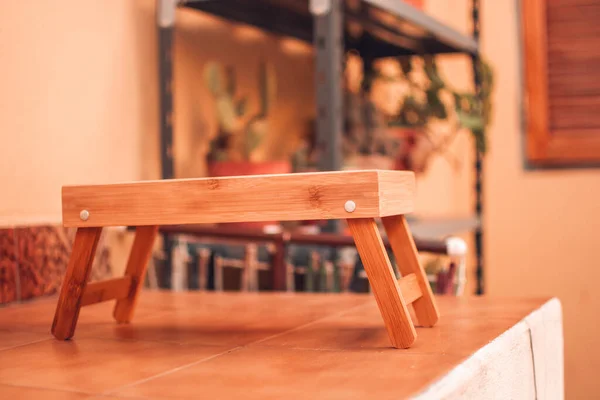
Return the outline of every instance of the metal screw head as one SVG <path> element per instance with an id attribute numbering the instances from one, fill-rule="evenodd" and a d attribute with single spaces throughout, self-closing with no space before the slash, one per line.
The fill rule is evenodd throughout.
<path id="1" fill-rule="evenodd" d="M 87 221 L 89 217 L 90 214 L 88 210 L 82 210 L 80 213 L 80 219 L 84 221 Z"/>
<path id="2" fill-rule="evenodd" d="M 349 213 L 351 213 L 355 211 L 356 207 L 356 205 L 354 201 L 350 200 L 347 200 L 344 206 L 345 211 Z"/>

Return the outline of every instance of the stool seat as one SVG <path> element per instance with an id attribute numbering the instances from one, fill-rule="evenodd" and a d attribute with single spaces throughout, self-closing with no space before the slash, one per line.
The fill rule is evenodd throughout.
<path id="1" fill-rule="evenodd" d="M 405 214 L 414 211 L 415 178 L 413 172 L 368 170 L 364 171 L 349 171 L 247 176 L 215 178 L 181 179 L 100 185 L 62 187 L 63 224 L 68 227 L 170 225 L 239 222 L 290 221 L 359 218 Z M 356 208 L 351 212 L 345 211 L 345 204 L 349 201 L 353 202 Z"/>
<path id="2" fill-rule="evenodd" d="M 415 246 L 404 215 L 414 209 L 415 175 L 409 171 L 350 171 L 149 181 L 104 185 L 64 186 L 62 192 L 63 226 L 78 228 L 51 330 L 56 338 L 64 340 L 73 337 L 81 306 L 117 299 L 113 317 L 119 322 L 130 322 L 144 278 L 159 225 L 304 220 L 346 219 L 366 271 L 393 346 L 403 348 L 409 347 L 416 338 L 416 331 L 406 307 L 412 303 L 419 325 L 434 326 L 439 316 L 431 289 L 418 260 Z M 88 283 L 93 257 L 102 228 L 107 226 L 136 226 L 136 235 L 123 277 L 100 282 Z M 381 218 L 403 278 L 397 282 L 374 218 Z"/>

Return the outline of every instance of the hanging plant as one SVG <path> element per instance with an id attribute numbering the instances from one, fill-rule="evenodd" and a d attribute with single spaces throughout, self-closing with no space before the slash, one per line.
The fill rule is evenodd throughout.
<path id="1" fill-rule="evenodd" d="M 447 121 L 453 124 L 452 133 L 448 139 L 452 139 L 455 133 L 462 129 L 467 129 L 472 132 L 478 151 L 484 153 L 487 148 L 485 129 L 490 123 L 492 110 L 491 97 L 493 85 L 493 74 L 490 66 L 479 59 L 476 64 L 481 81 L 479 93 L 460 92 L 454 89 L 444 80 L 439 72 L 435 58 L 427 56 L 422 59 L 423 63 L 422 69 L 427 79 L 423 82 L 418 82 L 412 78 L 416 58 L 405 57 L 398 60 L 402 71 L 402 76 L 398 77 L 385 76 L 376 70 L 376 79 L 383 79 L 389 82 L 394 82 L 401 80 L 407 83 L 410 89 L 409 93 L 404 99 L 398 113 L 391 118 L 389 125 L 408 128 L 419 128 L 426 135 L 430 137 L 436 134 L 429 129 L 431 121 Z M 443 101 L 444 93 L 450 94 L 451 102 Z M 438 146 L 445 148 L 450 140 L 444 140 Z"/>
<path id="2" fill-rule="evenodd" d="M 392 74 L 370 64 L 364 68 L 358 53 L 350 51 L 346 60 L 344 98 L 344 128 L 342 140 L 342 150 L 345 167 L 368 167 L 410 169 L 416 172 L 424 171 L 431 155 L 436 153 L 444 155 L 455 167 L 459 162 L 446 150 L 458 133 L 466 129 L 472 132 L 478 151 L 484 153 L 487 149 L 485 129 L 490 123 L 492 110 L 491 97 L 493 85 L 493 75 L 490 66 L 481 60 L 476 65 L 481 81 L 479 93 L 459 92 L 443 79 L 433 56 L 396 58 L 399 67 Z M 374 87 L 381 83 L 389 89 L 391 84 L 402 88 L 392 98 L 393 111 L 383 109 L 371 96 Z M 309 163 L 315 164 L 317 149 L 312 130 L 306 143 L 311 143 L 301 148 L 294 159 L 297 170 L 302 170 Z M 392 133 L 390 128 L 401 128 L 399 132 Z M 442 130 L 439 125 L 448 126 Z"/>

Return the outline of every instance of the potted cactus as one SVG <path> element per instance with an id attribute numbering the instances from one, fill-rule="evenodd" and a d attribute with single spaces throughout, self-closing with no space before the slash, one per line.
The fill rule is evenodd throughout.
<path id="1" fill-rule="evenodd" d="M 210 146 L 207 158 L 207 166 L 208 174 L 215 177 L 249 175 L 275 174 L 291 172 L 291 164 L 288 160 L 282 161 L 269 161 L 261 159 L 261 147 L 268 132 L 268 113 L 275 98 L 276 88 L 276 81 L 273 67 L 265 63 L 261 63 L 259 70 L 258 83 L 260 95 L 260 103 L 256 112 L 250 112 L 247 97 L 237 94 L 235 70 L 231 67 L 224 67 L 216 63 L 208 63 L 204 71 L 204 79 L 215 101 L 218 126 L 217 132 L 210 142 Z M 244 228 L 262 228 L 277 222 L 258 222 L 254 223 L 245 223 L 229 224 Z"/>
<path id="2" fill-rule="evenodd" d="M 204 79 L 216 103 L 216 114 L 218 125 L 218 131 L 211 141 L 207 161 L 208 172 L 210 176 L 225 176 L 285 173 L 290 172 L 291 168 L 289 161 L 269 161 L 259 160 L 260 149 L 268 130 L 268 112 L 275 98 L 276 88 L 275 74 L 272 66 L 265 63 L 260 64 L 258 80 L 260 95 L 260 103 L 257 112 L 251 113 L 247 98 L 237 94 L 235 71 L 232 67 L 224 67 L 216 63 L 208 63 L 204 71 Z"/>

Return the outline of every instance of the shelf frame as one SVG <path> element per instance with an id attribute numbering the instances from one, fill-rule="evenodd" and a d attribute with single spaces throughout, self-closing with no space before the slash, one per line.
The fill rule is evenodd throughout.
<path id="1" fill-rule="evenodd" d="M 246 24 L 277 35 L 292 37 L 307 43 L 314 43 L 315 39 L 317 20 L 334 10 L 341 10 L 344 23 L 341 28 L 347 27 L 351 24 L 360 25 L 364 28 L 363 37 L 354 39 L 344 28 L 346 49 L 361 51 L 373 48 L 378 50 L 372 52 L 377 58 L 404 55 L 411 55 L 457 53 L 476 54 L 478 50 L 477 42 L 471 37 L 463 34 L 438 21 L 420 10 L 400 0 L 361 0 L 355 8 L 339 0 L 193 0 L 182 2 L 185 7 L 208 13 L 226 20 Z M 320 15 L 310 11 L 318 7 L 324 7 L 328 10 Z"/>
<path id="2" fill-rule="evenodd" d="M 174 178 L 173 141 L 173 124 L 174 120 L 172 88 L 173 74 L 173 32 L 175 24 L 175 11 L 178 6 L 193 8 L 228 20 L 251 25 L 278 35 L 289 36 L 314 45 L 316 70 L 315 81 L 317 112 L 316 136 L 319 148 L 325 150 L 321 153 L 319 168 L 324 171 L 339 170 L 342 165 L 341 146 L 344 120 L 343 87 L 343 57 L 346 50 L 363 50 L 369 63 L 378 58 L 411 55 L 458 53 L 471 55 L 474 65 L 479 56 L 479 0 L 472 0 L 473 18 L 473 37 L 464 35 L 400 0 L 360 0 L 358 8 L 352 9 L 341 0 L 157 0 L 157 12 L 160 101 L 161 171 L 162 179 Z M 482 226 L 476 228 L 477 280 L 477 294 L 483 294 L 483 253 Z M 478 220 L 482 221 L 482 155 L 477 152 L 475 192 L 476 196 L 475 210 Z M 365 31 L 360 38 L 351 35 L 347 28 L 349 24 L 359 24 Z M 171 254 L 170 249 L 172 241 L 169 235 L 164 235 L 166 254 Z M 479 86 L 479 76 L 475 72 L 475 86 Z M 336 231 L 337 227 L 334 222 L 327 230 Z M 320 13 L 314 12 L 319 6 L 323 9 Z M 165 273 L 170 276 L 170 272 L 167 267 Z"/>

